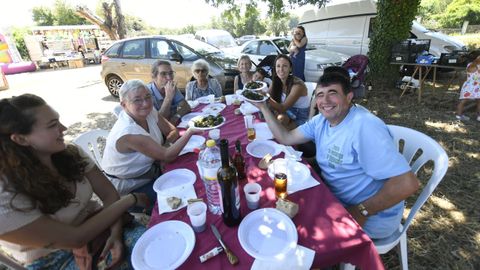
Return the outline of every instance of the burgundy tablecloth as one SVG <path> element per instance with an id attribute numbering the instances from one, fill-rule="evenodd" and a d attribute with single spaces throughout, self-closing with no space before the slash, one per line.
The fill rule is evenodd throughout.
<path id="1" fill-rule="evenodd" d="M 385 269 L 373 243 L 323 183 L 312 169 L 313 176 L 322 183 L 318 186 L 289 195 L 288 199 L 299 204 L 299 212 L 293 219 L 298 231 L 298 244 L 314 250 L 316 254 L 312 267 L 324 267 L 343 262 L 351 263 L 363 269 Z M 203 264 L 199 262 L 199 257 L 219 244 L 208 226 L 204 232 L 196 233 L 196 243 L 191 255 L 179 269 L 250 269 L 254 259 L 243 250 L 237 236 L 238 227 L 230 228 L 223 224 L 221 215 L 214 215 L 207 211 L 207 225 L 213 223 L 219 230 L 226 244 L 239 257 L 239 264 L 234 267 L 230 265 L 227 258 L 223 252 Z M 226 118 L 226 122 L 221 128 L 221 138 L 228 138 L 230 146 L 230 153 L 233 153 L 235 140 L 241 139 L 246 164 L 248 179 L 240 182 L 241 190 L 241 212 L 243 217 L 252 211 L 247 208 L 243 187 L 248 182 L 258 182 L 262 187 L 260 208 L 275 207 L 275 196 L 272 182 L 266 171 L 262 170 L 257 167 L 259 159 L 252 157 L 246 153 L 245 148 L 248 143 L 242 115 L 238 116 L 233 113 L 235 106 L 228 106 L 221 114 Z M 186 168 L 194 171 L 197 177 L 194 186 L 198 197 L 206 200 L 205 189 L 196 168 L 197 154 L 189 153 L 179 157 L 173 162 L 165 166 L 167 171 L 179 168 Z M 159 215 L 157 203 L 156 204 L 148 227 L 169 220 L 180 220 L 190 224 L 185 208 L 178 211 Z M 204 137 L 208 136 L 206 131 Z"/>

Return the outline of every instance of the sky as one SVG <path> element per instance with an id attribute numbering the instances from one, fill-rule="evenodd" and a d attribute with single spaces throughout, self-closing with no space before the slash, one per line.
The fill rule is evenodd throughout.
<path id="1" fill-rule="evenodd" d="M 156 27 L 180 28 L 190 24 L 197 25 L 201 25 L 210 22 L 210 18 L 219 15 L 223 10 L 219 8 L 212 7 L 203 0 L 123 0 L 121 2 L 123 13 L 133 15 L 141 18 L 149 24 Z M 0 11 L 0 29 L 10 26 L 28 26 L 33 25 L 31 9 L 37 6 L 53 7 L 54 0 L 22 0 L 8 1 L 8 5 L 5 3 Z M 93 11 L 95 11 L 96 5 L 99 0 L 66 0 L 66 2 L 72 6 L 79 4 L 85 5 Z M 262 12 L 266 13 L 266 5 L 262 1 L 258 1 Z"/>

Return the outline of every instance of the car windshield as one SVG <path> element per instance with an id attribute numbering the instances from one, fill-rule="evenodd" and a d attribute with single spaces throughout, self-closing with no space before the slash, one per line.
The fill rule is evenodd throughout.
<path id="1" fill-rule="evenodd" d="M 218 54 L 222 54 L 222 51 L 221 51 L 217 48 L 211 45 L 201 41 L 195 39 L 189 38 L 175 38 L 175 40 L 177 40 L 194 50 L 198 53 L 205 56 L 207 55 Z"/>
<path id="2" fill-rule="evenodd" d="M 217 35 L 219 36 L 214 36 L 208 37 L 208 42 L 218 48 L 224 48 L 233 47 L 237 46 L 232 36 L 228 35 Z"/>
<path id="3" fill-rule="evenodd" d="M 277 39 L 273 40 L 273 41 L 278 48 L 279 48 L 283 55 L 284 54 L 289 54 L 288 49 L 288 47 L 290 43 L 287 39 L 283 39 Z"/>

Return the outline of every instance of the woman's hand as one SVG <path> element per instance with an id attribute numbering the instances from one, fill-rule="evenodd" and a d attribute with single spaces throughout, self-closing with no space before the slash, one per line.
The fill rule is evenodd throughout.
<path id="1" fill-rule="evenodd" d="M 135 199 L 135 204 L 132 206 L 140 207 L 144 207 L 142 208 L 148 209 L 150 206 L 150 201 L 148 197 L 145 193 L 131 193 L 132 197 L 133 195 Z"/>
<path id="2" fill-rule="evenodd" d="M 111 235 L 107 240 L 104 248 L 99 258 L 98 262 L 104 261 L 105 265 L 107 265 L 106 269 L 114 269 L 122 262 L 123 258 L 123 253 L 124 249 L 123 240 L 121 236 L 120 237 Z M 108 266 L 106 262 L 106 258 L 109 252 L 110 252 L 111 256 L 111 262 Z"/>

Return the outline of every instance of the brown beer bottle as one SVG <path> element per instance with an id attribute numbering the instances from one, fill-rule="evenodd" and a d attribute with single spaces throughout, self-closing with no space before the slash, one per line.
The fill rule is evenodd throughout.
<path id="1" fill-rule="evenodd" d="M 246 179 L 245 168 L 245 161 L 243 156 L 241 152 L 241 144 L 239 140 L 237 140 L 235 144 L 236 151 L 232 159 L 234 165 L 237 171 L 239 180 L 244 180 Z"/>
<path id="2" fill-rule="evenodd" d="M 223 210 L 222 217 L 224 222 L 227 226 L 231 227 L 239 225 L 241 220 L 239 187 L 238 182 L 237 172 L 234 166 L 230 165 L 230 158 L 228 152 L 228 140 L 222 139 L 220 142 L 220 149 L 222 165 L 219 169 L 217 175 L 218 180 L 220 184 L 222 197 Z"/>

